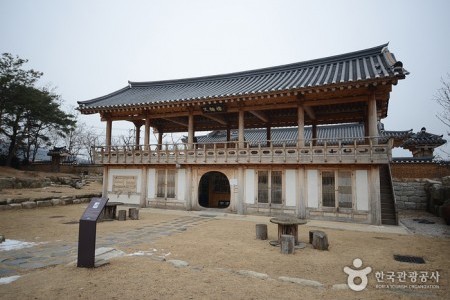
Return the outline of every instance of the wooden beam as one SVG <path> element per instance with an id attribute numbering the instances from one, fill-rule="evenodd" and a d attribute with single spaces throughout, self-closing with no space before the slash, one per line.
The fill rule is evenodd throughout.
<path id="1" fill-rule="evenodd" d="M 313 108 L 309 106 L 304 106 L 304 111 L 306 112 L 310 119 L 315 120 L 316 118 Z"/>
<path id="2" fill-rule="evenodd" d="M 179 119 L 167 118 L 161 118 L 161 119 L 177 124 L 185 127 L 189 127 L 189 124 L 186 122 Z"/>
<path id="3" fill-rule="evenodd" d="M 217 122 L 222 125 L 226 125 L 225 126 L 229 123 L 221 116 L 208 114 L 203 114 L 202 116 L 206 118 L 210 119 Z"/>
<path id="4" fill-rule="evenodd" d="M 267 117 L 266 113 L 259 111 L 250 110 L 249 112 L 258 118 L 262 121 L 266 123 L 270 122 L 269 121 L 268 117 Z"/>

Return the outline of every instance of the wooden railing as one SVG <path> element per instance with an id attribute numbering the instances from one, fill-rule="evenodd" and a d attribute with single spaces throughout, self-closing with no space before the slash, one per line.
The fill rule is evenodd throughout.
<path id="1" fill-rule="evenodd" d="M 138 145 L 126 146 L 104 146 L 95 148 L 95 163 L 106 164 L 213 164 L 355 164 L 388 163 L 391 156 L 391 148 L 390 143 L 380 144 L 376 143 L 377 138 L 367 138 L 354 140 L 344 139 L 330 141 L 320 140 L 309 142 L 304 146 L 298 146 L 295 141 L 276 141 L 244 142 L 240 148 L 238 142 L 228 142 L 193 144 L 190 149 L 187 144 Z"/>

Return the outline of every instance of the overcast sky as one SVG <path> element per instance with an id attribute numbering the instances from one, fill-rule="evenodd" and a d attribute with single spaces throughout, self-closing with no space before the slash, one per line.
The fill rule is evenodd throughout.
<path id="1" fill-rule="evenodd" d="M 429 132 L 446 135 L 448 130 L 435 116 L 441 108 L 432 98 L 442 85 L 440 81 L 450 72 L 450 1 L 393 1 L 347 1 L 255 1 L 195 1 L 167 1 L 57 0 L 0 0 L 0 53 L 8 52 L 30 60 L 28 66 L 45 73 L 41 84 L 55 86 L 67 105 L 76 106 L 76 101 L 92 99 L 120 89 L 127 85 L 127 81 L 150 81 L 202 76 L 261 68 L 330 56 L 377 46 L 389 42 L 389 49 L 411 74 L 393 87 L 389 104 L 388 117 L 382 120 L 387 130 L 401 130 L 414 129 L 415 133 L 425 126 Z M 97 128 L 101 132 L 105 126 L 97 115 L 82 116 L 82 121 Z M 130 127 L 124 122 L 115 122 L 113 126 L 115 136 Z"/>

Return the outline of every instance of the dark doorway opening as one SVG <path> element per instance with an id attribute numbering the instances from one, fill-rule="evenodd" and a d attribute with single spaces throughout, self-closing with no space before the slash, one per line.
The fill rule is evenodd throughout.
<path id="1" fill-rule="evenodd" d="M 205 173 L 200 180 L 198 194 L 199 194 L 198 199 L 199 205 L 206 208 L 227 208 L 230 204 L 230 186 L 228 178 L 223 173 L 215 171 Z"/>

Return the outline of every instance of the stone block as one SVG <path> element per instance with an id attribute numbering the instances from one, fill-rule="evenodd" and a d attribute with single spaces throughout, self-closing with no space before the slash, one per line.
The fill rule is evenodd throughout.
<path id="1" fill-rule="evenodd" d="M 10 205 L 0 205 L 0 211 L 9 210 L 13 209 L 11 208 Z"/>
<path id="2" fill-rule="evenodd" d="M 405 202 L 405 208 L 408 209 L 416 209 L 416 203 L 412 202 Z"/>
<path id="3" fill-rule="evenodd" d="M 52 206 L 52 202 L 49 200 L 44 200 L 42 201 L 36 201 L 37 207 L 47 207 Z"/>
<path id="4" fill-rule="evenodd" d="M 12 209 L 21 209 L 22 207 L 22 205 L 18 203 L 13 203 L 9 204 L 9 207 Z"/>
<path id="5" fill-rule="evenodd" d="M 445 186 L 450 187 L 450 176 L 445 176 L 447 177 L 443 177 L 442 180 L 442 184 Z"/>
<path id="6" fill-rule="evenodd" d="M 69 205 L 73 204 L 73 199 L 61 199 L 61 205 Z"/>
<path id="7" fill-rule="evenodd" d="M 38 207 L 37 206 L 36 202 L 32 201 L 26 201 L 28 202 L 23 202 L 22 204 L 22 208 L 26 209 L 30 209 Z"/>
<path id="8" fill-rule="evenodd" d="M 53 206 L 60 205 L 61 205 L 61 200 L 59 199 L 52 199 L 50 200 Z"/>
<path id="9" fill-rule="evenodd" d="M 81 200 L 79 199 L 74 199 L 73 202 L 73 204 L 80 204 L 81 202 Z"/>

